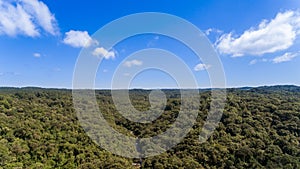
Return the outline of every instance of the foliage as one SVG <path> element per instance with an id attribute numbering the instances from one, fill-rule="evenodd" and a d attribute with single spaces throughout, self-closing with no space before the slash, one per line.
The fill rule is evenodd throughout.
<path id="1" fill-rule="evenodd" d="M 216 130 L 206 143 L 199 144 L 199 135 L 208 111 L 210 102 L 210 90 L 200 90 L 200 101 L 201 105 L 196 123 L 185 138 L 176 146 L 170 150 L 158 156 L 143 159 L 142 168 L 300 168 L 300 156 L 299 139 L 300 131 L 299 127 L 300 121 L 300 88 L 295 86 L 275 86 L 268 87 L 228 89 L 227 103 L 220 123 Z M 129 159 L 114 155 L 101 148 L 88 137 L 79 123 L 74 110 L 72 100 L 72 92 L 67 90 L 32 88 L 0 88 L 0 168 L 136 168 L 132 164 L 140 159 Z M 167 104 L 162 115 L 151 123 L 145 124 L 133 122 L 125 118 L 116 110 L 109 90 L 97 90 L 96 94 L 99 108 L 110 125 L 118 131 L 127 135 L 139 137 L 151 137 L 167 130 L 170 125 L 175 121 L 181 106 L 180 94 L 179 90 L 163 90 L 167 97 Z M 131 90 L 130 97 L 132 102 L 136 109 L 146 112 L 150 107 L 148 96 L 151 91 L 145 90 Z M 148 150 L 141 150 L 142 154 Z"/>

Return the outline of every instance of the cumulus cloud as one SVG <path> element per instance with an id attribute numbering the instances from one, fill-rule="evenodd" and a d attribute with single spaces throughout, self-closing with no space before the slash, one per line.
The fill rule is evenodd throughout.
<path id="1" fill-rule="evenodd" d="M 209 69 L 211 66 L 212 65 L 208 65 L 200 63 L 201 64 L 197 64 L 194 68 L 195 71 L 200 71 Z"/>
<path id="2" fill-rule="evenodd" d="M 144 63 L 142 61 L 134 59 L 134 60 L 129 61 L 125 61 L 124 64 L 125 67 L 139 66 L 140 66 Z"/>
<path id="3" fill-rule="evenodd" d="M 283 50 L 287 49 L 293 45 L 296 38 L 300 33 L 300 13 L 296 11 L 288 11 L 278 13 L 275 18 L 269 21 L 268 20 L 264 20 L 260 23 L 258 27 L 253 27 L 247 30 L 241 35 L 237 36 L 232 33 L 224 34 L 217 40 L 216 45 L 217 49 L 223 54 L 229 54 L 235 57 L 247 55 L 251 55 L 258 56 L 268 53 L 272 53 Z"/>
<path id="4" fill-rule="evenodd" d="M 20 1 L 16 0 L 12 0 L 8 1 L 0 0 L 0 35 L 5 35 L 12 36 L 23 35 L 31 37 L 35 37 L 40 36 L 41 32 L 43 31 L 52 35 L 57 35 L 59 33 L 56 20 L 54 16 L 50 11 L 48 7 L 43 2 L 36 0 L 24 0 Z"/>
<path id="5" fill-rule="evenodd" d="M 88 33 L 87 31 L 78 31 L 70 30 L 70 31 L 65 33 L 65 39 L 64 37 L 63 43 L 64 43 L 73 47 L 79 47 L 77 48 L 84 47 L 88 47 L 92 45 L 93 43 L 97 44 L 98 43 L 97 41 L 92 39 Z"/>
<path id="6" fill-rule="evenodd" d="M 45 30 L 51 34 L 53 34 L 53 35 L 57 33 L 56 27 L 56 23 L 54 15 L 52 14 L 51 13 L 48 8 L 43 2 L 36 0 L 22 0 L 22 1 L 24 4 L 24 9 L 33 16 L 35 16 L 35 19 L 38 24 Z"/>
<path id="7" fill-rule="evenodd" d="M 298 53 L 292 53 L 288 52 L 280 56 L 275 57 L 272 61 L 274 63 L 278 63 L 290 61 L 294 58 L 300 54 Z"/>
<path id="8" fill-rule="evenodd" d="M 102 47 L 98 47 L 97 49 L 96 47 L 92 53 L 93 55 L 98 57 L 102 57 L 106 59 L 110 59 L 110 58 L 114 59 L 115 57 L 115 52 L 113 51 L 109 51 Z"/>
<path id="9" fill-rule="evenodd" d="M 40 58 L 41 56 L 41 54 L 39 53 L 33 53 L 33 56 L 37 58 Z"/>

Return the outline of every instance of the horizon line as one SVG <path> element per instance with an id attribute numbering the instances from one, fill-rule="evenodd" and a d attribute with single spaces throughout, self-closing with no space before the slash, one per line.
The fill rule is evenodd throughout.
<path id="1" fill-rule="evenodd" d="M 79 88 L 73 89 L 75 88 L 59 87 L 50 87 L 32 86 L 0 86 L 0 90 L 2 88 L 14 88 L 18 89 L 31 88 L 50 89 L 67 90 L 166 90 L 170 89 L 177 90 L 197 90 L 202 89 L 200 90 L 219 89 L 229 89 L 248 88 L 269 87 L 278 86 L 291 86 L 300 87 L 300 85 L 294 84 L 267 84 L 265 85 L 256 85 L 250 86 L 252 85 L 238 86 L 219 87 L 207 87 L 189 88 L 176 88 L 172 87 L 150 88 L 137 87 L 129 88 L 113 88 L 115 89 L 109 88 Z"/>

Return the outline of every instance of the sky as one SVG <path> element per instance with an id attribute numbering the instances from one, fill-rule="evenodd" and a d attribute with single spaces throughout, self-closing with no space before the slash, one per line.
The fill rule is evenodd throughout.
<path id="1" fill-rule="evenodd" d="M 214 68 L 214 65 L 205 64 L 186 46 L 170 37 L 154 34 L 136 35 L 123 40 L 111 49 L 107 49 L 102 46 L 103 40 L 96 38 L 92 35 L 104 26 L 117 19 L 132 14 L 146 12 L 159 12 L 174 15 L 184 19 L 194 25 L 205 34 L 216 51 L 223 66 L 227 87 L 257 86 L 291 84 L 300 86 L 300 0 L 213 0 L 209 1 L 203 0 L 186 1 L 168 0 L 156 0 L 148 1 L 142 0 L 118 1 L 112 0 L 94 1 L 90 0 L 82 1 L 24 0 L 0 0 L 0 86 L 19 87 L 31 86 L 51 88 L 72 88 L 73 76 L 76 63 L 81 51 L 94 45 L 95 49 L 91 55 L 102 61 L 98 68 L 95 83 L 95 88 L 111 88 L 112 78 L 118 66 L 124 68 L 122 76 L 129 76 L 125 69 L 146 65 L 145 59 L 137 57 L 125 60 L 128 56 L 143 49 L 156 48 L 170 51 L 181 59 L 189 67 L 190 71 L 195 78 L 200 88 L 211 87 L 208 71 Z M 176 88 L 178 81 L 175 77 L 158 70 L 150 69 L 138 73 L 128 86 L 132 88 Z M 164 61 L 163 56 L 154 57 L 158 63 Z M 128 25 L 124 25 L 119 31 L 126 29 Z"/>

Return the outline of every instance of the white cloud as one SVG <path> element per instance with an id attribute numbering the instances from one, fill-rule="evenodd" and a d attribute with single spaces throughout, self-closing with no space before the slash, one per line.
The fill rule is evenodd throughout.
<path id="1" fill-rule="evenodd" d="M 235 57 L 247 55 L 252 55 L 259 56 L 268 53 L 273 53 L 279 51 L 285 50 L 292 46 L 296 38 L 300 33 L 300 13 L 296 11 L 286 11 L 288 12 L 278 13 L 275 18 L 270 21 L 264 20 L 260 23 L 258 27 L 254 28 L 253 27 L 247 30 L 241 35 L 237 37 L 231 33 L 222 35 L 217 41 L 216 44 L 217 49 L 223 54 L 229 54 Z"/>
<path id="2" fill-rule="evenodd" d="M 113 51 L 109 51 L 102 47 L 97 47 L 99 48 L 93 49 L 95 50 L 91 53 L 95 56 L 100 57 L 104 57 L 106 59 L 115 58 L 115 52 Z"/>
<path id="3" fill-rule="evenodd" d="M 286 53 L 280 56 L 275 57 L 272 61 L 274 63 L 278 63 L 290 61 L 294 58 L 300 54 L 298 53 L 288 53 L 290 52 Z"/>
<path id="4" fill-rule="evenodd" d="M 257 63 L 259 61 L 256 59 L 252 60 L 249 62 L 249 65 L 253 65 Z"/>
<path id="5" fill-rule="evenodd" d="M 79 47 L 77 48 L 84 47 L 88 47 L 92 45 L 93 43 L 98 44 L 98 42 L 97 41 L 92 39 L 88 33 L 87 31 L 78 31 L 70 30 L 70 31 L 65 33 L 65 37 L 63 41 L 63 43 L 64 43 L 73 47 Z"/>
<path id="6" fill-rule="evenodd" d="M 218 29 L 212 28 L 208 28 L 210 29 L 205 30 L 205 34 L 208 36 L 209 35 L 213 32 L 218 33 L 219 34 L 223 32 L 224 31 L 222 31 Z"/>
<path id="7" fill-rule="evenodd" d="M 24 9 L 33 16 L 35 16 L 35 19 L 38 24 L 45 30 L 51 34 L 53 35 L 57 34 L 57 27 L 55 18 L 53 14 L 52 15 L 48 8 L 43 2 L 36 0 L 22 0 L 22 1 L 24 4 Z"/>
<path id="8" fill-rule="evenodd" d="M 259 62 L 266 62 L 271 61 L 265 58 L 261 58 L 263 59 L 255 59 L 250 61 L 249 64 L 249 65 L 253 65 Z"/>
<path id="9" fill-rule="evenodd" d="M 201 64 L 197 64 L 194 68 L 195 71 L 200 71 L 209 69 L 211 66 L 212 65 L 208 65 L 200 63 Z"/>
<path id="10" fill-rule="evenodd" d="M 40 58 L 41 56 L 41 54 L 39 53 L 33 53 L 33 56 L 37 58 Z"/>
<path id="11" fill-rule="evenodd" d="M 23 35 L 31 37 L 35 37 L 39 36 L 42 30 L 53 35 L 57 35 L 59 33 L 56 20 L 54 16 L 43 2 L 36 0 L 21 0 L 23 1 L 14 0 L 6 1 L 0 0 L 0 35 L 5 35 L 12 36 Z"/>
<path id="12" fill-rule="evenodd" d="M 212 32 L 212 28 L 208 28 L 210 29 L 205 30 L 205 34 L 208 35 Z"/>
<path id="13" fill-rule="evenodd" d="M 125 61 L 124 64 L 124 66 L 129 67 L 136 66 L 140 66 L 144 63 L 142 61 L 134 59 L 134 60 L 129 61 Z"/>

